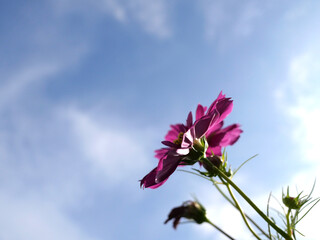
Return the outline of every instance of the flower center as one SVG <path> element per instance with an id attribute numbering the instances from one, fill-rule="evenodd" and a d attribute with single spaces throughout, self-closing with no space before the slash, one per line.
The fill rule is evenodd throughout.
<path id="1" fill-rule="evenodd" d="M 184 133 L 182 132 L 181 131 L 178 135 L 177 139 L 174 140 L 173 143 L 179 145 L 181 145 L 183 138 Z"/>

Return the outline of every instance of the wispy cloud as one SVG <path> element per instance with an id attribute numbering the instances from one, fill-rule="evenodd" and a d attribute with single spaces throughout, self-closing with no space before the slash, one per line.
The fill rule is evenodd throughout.
<path id="1" fill-rule="evenodd" d="M 254 30 L 255 26 L 255 20 L 262 15 L 262 10 L 258 5 L 251 1 L 247 1 L 239 3 L 235 1 L 202 1 L 202 6 L 204 13 L 206 34 L 209 39 L 213 39 L 217 40 L 221 39 L 223 41 L 230 37 L 246 37 L 250 35 Z"/>
<path id="2" fill-rule="evenodd" d="M 18 35 L 21 35 L 21 42 L 8 42 L 6 47 L 15 53 L 13 49 L 20 48 L 22 49 L 15 55 L 6 56 L 6 49 L 0 48 L 0 54 L 9 59 L 11 58 L 16 59 L 0 68 L 0 108 L 6 106 L 8 108 L 13 105 L 13 101 L 19 98 L 20 100 L 25 97 L 29 99 L 37 90 L 39 86 L 50 80 L 70 67 L 74 66 L 80 62 L 88 51 L 88 39 L 83 37 L 79 41 L 79 33 L 69 34 L 65 34 L 65 24 L 68 24 L 68 20 L 56 21 L 58 15 L 53 11 L 47 11 L 44 17 L 36 9 L 30 9 L 30 14 L 37 17 L 38 21 L 33 24 L 25 24 L 22 28 L 18 28 L 15 32 L 15 28 L 11 28 L 8 34 L 10 37 Z M 27 14 L 20 14 L 21 21 L 28 17 Z M 45 8 L 49 4 L 43 3 Z"/>
<path id="3" fill-rule="evenodd" d="M 94 115 L 75 108 L 69 108 L 63 114 L 70 122 L 76 141 L 85 157 L 92 165 L 93 171 L 104 178 L 107 184 L 111 184 L 114 185 L 130 179 L 134 179 L 138 180 L 138 174 L 139 170 L 145 170 L 149 166 L 149 162 L 146 153 L 145 145 L 141 138 L 144 132 L 133 131 L 126 127 L 125 126 L 125 122 L 123 122 L 123 126 L 108 121 L 106 118 L 103 125 Z"/>
<path id="4" fill-rule="evenodd" d="M 320 132 L 320 128 L 319 124 L 320 118 L 320 86 L 319 82 L 320 70 L 320 60 L 317 46 L 311 51 L 305 51 L 291 58 L 288 65 L 288 77 L 281 87 L 276 90 L 276 97 L 277 105 L 280 106 L 285 116 L 292 126 L 291 136 L 294 146 L 296 146 L 293 150 L 296 156 L 295 161 L 299 161 L 304 168 L 298 169 L 290 181 L 290 183 L 293 190 L 296 185 L 300 192 L 303 190 L 306 195 L 311 188 L 314 180 L 320 173 L 320 158 L 318 152 L 320 145 L 318 139 Z M 308 223 L 316 221 L 320 213 L 320 209 L 318 205 L 298 226 L 299 231 L 305 234 L 308 239 L 318 239 L 318 232 Z M 320 196 L 320 189 L 317 184 L 314 194 L 316 197 Z"/>
<path id="5" fill-rule="evenodd" d="M 234 29 L 234 34 L 238 36 L 242 36 L 245 37 L 250 35 L 254 30 L 255 26 L 255 22 L 262 14 L 262 10 L 255 4 L 251 2 L 248 3 L 248 4 L 243 7 L 243 9 L 239 15 L 239 17 L 236 21 L 236 23 Z"/>
<path id="6" fill-rule="evenodd" d="M 241 217 L 240 213 L 229 204 L 223 199 L 215 198 L 215 201 L 213 202 L 211 197 L 211 204 L 206 207 L 208 217 L 212 222 L 225 231 L 233 237 L 239 239 L 251 239 L 251 235 L 248 230 L 246 232 L 246 227 Z M 207 236 L 211 236 L 215 233 L 215 239 L 223 240 L 223 239 L 227 238 L 209 225 L 203 225 L 202 227 L 196 226 L 195 227 L 199 228 L 198 231 L 203 234 Z"/>
<path id="7" fill-rule="evenodd" d="M 0 90 L 0 107 L 8 103 L 21 95 L 28 88 L 30 89 L 33 83 L 37 84 L 37 82 L 47 79 L 51 75 L 56 73 L 60 70 L 56 63 L 50 64 L 44 64 L 39 62 L 33 65 L 28 65 L 21 67 L 24 69 L 16 69 L 15 73 L 11 76 L 7 77 L 4 81 Z"/>
<path id="8" fill-rule="evenodd" d="M 1 239 L 17 240 L 28 239 L 54 239 L 93 240 L 71 216 L 66 209 L 77 208 L 79 201 L 84 201 L 86 189 L 84 182 L 89 179 L 85 172 L 72 160 L 76 154 L 63 127 L 62 122 L 51 113 L 49 106 L 40 113 L 32 113 L 32 109 L 27 110 L 28 106 L 23 104 L 23 100 L 10 104 L 15 111 L 6 112 L 6 118 L 2 116 L 1 121 L 6 127 L 2 125 L 0 147 L 0 163 L 1 173 L 0 209 L 1 213 L 0 222 L 3 228 L 0 234 Z"/>
<path id="9" fill-rule="evenodd" d="M 128 20 L 128 17 L 127 12 L 123 5 L 120 1 L 116 0 L 105 0 L 101 1 L 97 1 L 96 3 L 98 8 L 101 7 L 105 12 L 110 14 L 117 20 L 121 22 L 124 22 Z"/>
<path id="10" fill-rule="evenodd" d="M 54 6 L 61 12 L 69 13 L 70 12 L 77 12 L 83 16 L 89 17 L 90 21 L 100 21 L 105 14 L 112 17 L 116 20 L 123 24 L 129 25 L 136 24 L 142 28 L 145 31 L 150 34 L 160 38 L 167 38 L 171 36 L 172 30 L 169 19 L 169 1 L 165 0 L 156 0 L 152 1 L 144 0 L 128 0 L 124 1 L 120 0 L 104 0 L 94 1 L 82 0 L 80 5 L 78 1 L 71 0 L 65 1 L 53 2 Z"/>
<path id="11" fill-rule="evenodd" d="M 8 126 L 1 130 L 0 149 L 0 189 L 0 209 L 1 213 L 0 222 L 5 229 L 0 233 L 0 239 L 18 240 L 23 239 L 50 239 L 91 240 L 95 239 L 70 213 L 70 208 L 74 213 L 87 204 L 93 204 L 100 201 L 92 196 L 92 192 L 99 194 L 102 188 L 105 195 L 109 188 L 121 188 L 122 193 L 131 192 L 131 187 L 138 188 L 138 181 L 145 169 L 151 168 L 146 156 L 146 143 L 142 140 L 144 132 L 139 129 L 132 130 L 124 125 L 112 124 L 107 117 L 98 116 L 89 111 L 82 111 L 65 103 L 61 105 L 34 106 L 41 112 L 33 112 L 33 108 L 23 104 L 23 99 L 15 103 L 16 111 L 10 112 L 6 118 L 0 120 L 8 122 Z M 39 101 L 44 100 L 36 96 Z M 109 112 L 115 118 L 117 116 Z M 136 197 L 130 197 L 132 201 Z"/>
<path id="12" fill-rule="evenodd" d="M 317 152 L 318 146 L 317 136 L 320 134 L 320 129 L 317 123 L 320 118 L 320 102 L 319 97 L 320 91 L 320 87 L 318 79 L 320 75 L 320 60 L 317 55 L 308 51 L 292 58 L 288 66 L 288 79 L 281 87 L 277 89 L 277 99 L 281 105 L 286 115 L 294 122 L 295 128 L 293 129 L 292 136 L 294 140 L 299 147 L 300 156 L 303 161 L 310 161 L 316 163 L 319 161 Z"/>
<path id="13" fill-rule="evenodd" d="M 74 218 L 71 213 L 83 208 L 84 204 L 91 201 L 95 203 L 99 201 L 87 192 L 99 193 L 102 187 L 105 195 L 106 187 L 115 186 L 129 179 L 132 184 L 122 186 L 122 192 L 126 192 L 133 185 L 138 189 L 138 181 L 141 176 L 139 170 L 145 171 L 147 164 L 144 146 L 138 133 L 122 126 L 115 127 L 100 123 L 94 115 L 75 109 L 66 108 L 67 103 L 52 102 L 46 95 L 45 89 L 49 81 L 57 80 L 60 74 L 67 70 L 76 66 L 86 55 L 89 50 L 89 36 L 78 36 L 85 33 L 76 31 L 69 35 L 64 27 L 71 22 L 51 10 L 46 12 L 45 18 L 39 17 L 39 22 L 32 25 L 26 25 L 21 34 L 26 30 L 26 36 L 33 36 L 22 40 L 26 50 L 20 52 L 14 64 L 9 64 L 0 70 L 0 121 L 1 125 L 0 138 L 0 215 L 0 223 L 2 227 L 0 238 L 9 240 L 40 239 L 96 240 L 92 236 L 79 220 Z M 122 18 L 119 5 L 118 20 Z M 16 48 L 15 44 L 9 47 Z M 142 21 L 146 21 L 142 15 Z M 127 17 L 123 16 L 124 22 Z"/>
<path id="14" fill-rule="evenodd" d="M 320 120 L 320 84 L 319 80 L 320 72 L 320 61 L 318 48 L 316 47 L 309 51 L 305 51 L 290 58 L 288 62 L 286 71 L 287 79 L 280 83 L 280 87 L 275 91 L 276 99 L 275 103 L 283 115 L 284 121 L 290 124 L 288 133 L 289 141 L 291 140 L 293 154 L 292 165 L 296 164 L 300 167 L 294 170 L 294 174 L 291 175 L 291 179 L 284 180 L 290 186 L 292 197 L 298 194 L 296 188 L 306 194 L 308 194 L 316 177 L 320 174 L 320 160 L 318 152 L 320 145 L 318 139 L 320 132 L 319 122 Z M 225 204 L 224 200 L 216 196 L 212 196 L 208 193 L 208 189 L 203 190 L 204 197 L 198 197 L 206 206 L 210 219 L 220 227 L 225 230 L 233 236 L 237 236 L 241 239 L 252 239 L 251 235 L 247 235 L 246 227 L 243 224 L 238 212 L 234 211 L 231 205 Z M 316 222 L 320 212 L 319 204 L 298 225 L 297 229 L 307 236 L 306 238 L 314 240 L 318 239 L 318 232 L 311 223 Z M 287 186 L 279 186 L 279 188 L 262 190 L 259 195 L 253 196 L 252 200 L 262 209 L 266 208 L 268 196 L 271 190 L 276 199 L 281 202 L 281 190 Z M 213 235 L 215 231 L 209 226 L 194 226 L 201 233 Z M 243 204 L 245 211 L 259 221 L 260 217 L 249 208 L 247 204 Z M 236 181 L 240 186 L 250 182 L 240 174 L 236 177 Z M 313 196 L 320 197 L 320 192 L 319 183 L 317 183 Z M 277 200 L 271 200 L 271 207 L 280 210 Z M 271 215 L 277 217 L 277 213 L 272 210 Z M 229 230 L 230 225 L 235 227 Z M 280 218 L 278 222 L 281 224 Z"/>
<path id="15" fill-rule="evenodd" d="M 311 79 L 313 74 L 314 75 L 318 73 L 315 71 L 320 71 L 319 68 L 320 67 L 319 62 L 315 61 L 314 57 L 308 52 L 305 53 L 294 57 L 293 57 L 289 65 L 289 80 L 292 84 L 294 90 L 301 87 L 305 88 L 310 86 L 308 86 L 308 83 Z"/>
<path id="16" fill-rule="evenodd" d="M 196 188 L 200 191 L 199 198 L 200 202 L 203 203 L 206 208 L 208 217 L 213 223 L 220 227 L 234 238 L 239 239 L 253 239 L 253 236 L 247 228 L 239 212 L 232 205 L 227 202 L 223 196 L 219 194 L 213 186 L 205 185 Z M 244 212 L 247 214 L 259 224 L 261 223 L 261 219 L 259 215 L 239 196 L 234 189 L 233 192 Z M 209 225 L 202 225 L 200 229 L 197 225 L 194 229 L 205 236 L 212 236 L 207 239 L 213 238 L 212 237 L 215 233 L 215 238 L 221 240 L 226 238 Z M 233 179 L 238 186 L 244 190 L 245 190 L 245 186 L 252 185 L 252 178 L 250 175 L 239 172 Z M 269 192 L 265 193 L 261 193 L 249 196 L 254 203 L 263 210 L 266 208 L 267 201 Z M 229 196 L 228 191 L 222 186 L 219 187 Z M 263 228 L 264 224 L 259 225 Z"/>
<path id="17" fill-rule="evenodd" d="M 2 227 L 0 234 L 0 239 L 17 240 L 22 240 L 27 239 L 40 240 L 44 239 L 53 240 L 59 239 L 64 240 L 97 240 L 97 238 L 93 238 L 89 236 L 67 216 L 63 210 L 58 208 L 56 204 L 52 203 L 40 198 L 30 198 L 26 199 L 25 196 L 12 196 L 7 193 L 1 192 L 0 197 L 1 212 L 0 223 Z"/>
<path id="18" fill-rule="evenodd" d="M 134 18 L 136 18 L 146 31 L 159 37 L 164 38 L 168 37 L 172 34 L 172 30 L 169 21 L 169 15 L 168 6 L 169 2 L 162 0 L 149 1 L 147 0 L 140 0 L 136 1 L 132 0 L 130 4 L 130 7 L 128 11 L 131 11 Z"/>

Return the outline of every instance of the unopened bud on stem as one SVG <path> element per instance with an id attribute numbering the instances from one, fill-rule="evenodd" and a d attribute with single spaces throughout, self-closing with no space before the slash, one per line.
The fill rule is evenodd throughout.
<path id="1" fill-rule="evenodd" d="M 200 224 L 207 221 L 205 208 L 198 202 L 196 201 L 187 201 L 182 204 L 182 206 L 178 207 L 172 209 L 168 216 L 168 218 L 165 222 L 165 224 L 172 219 L 174 219 L 173 222 L 173 227 L 176 229 L 179 223 L 181 218 L 184 218 L 193 220 L 197 223 Z"/>

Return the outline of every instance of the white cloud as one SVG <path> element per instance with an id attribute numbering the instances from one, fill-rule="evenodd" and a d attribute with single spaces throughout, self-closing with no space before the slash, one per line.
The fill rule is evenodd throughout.
<path id="1" fill-rule="evenodd" d="M 248 4 L 244 6 L 244 8 L 241 12 L 237 21 L 236 21 L 234 29 L 235 35 L 242 36 L 248 36 L 253 32 L 254 28 L 254 24 L 257 18 L 261 16 L 262 13 L 260 9 L 254 4 L 250 2 Z"/>
<path id="2" fill-rule="evenodd" d="M 149 162 L 146 155 L 145 144 L 141 138 L 143 132 L 133 131 L 126 127 L 110 122 L 109 123 L 107 118 L 102 125 L 94 116 L 75 108 L 69 108 L 64 114 L 70 122 L 74 133 L 81 150 L 87 159 L 93 166 L 93 170 L 106 178 L 107 182 L 110 184 L 116 184 L 131 178 L 140 177 L 136 175 L 139 171 L 149 167 Z"/>
<path id="3" fill-rule="evenodd" d="M 286 98 L 285 101 L 286 113 L 295 123 L 295 127 L 293 131 L 293 138 L 299 148 L 300 154 L 300 159 L 303 161 L 310 161 L 316 163 L 320 160 L 317 149 L 319 148 L 318 137 L 320 134 L 320 128 L 318 123 L 320 119 L 320 101 L 319 97 L 320 92 L 318 80 L 320 76 L 320 60 L 316 56 L 307 52 L 293 58 L 292 59 L 289 65 L 288 77 L 288 82 L 283 90 L 283 94 Z"/>
<path id="4" fill-rule="evenodd" d="M 104 1 L 100 1 L 100 6 L 96 6 L 98 7 L 102 6 L 104 10 L 115 17 L 118 21 L 123 22 L 127 20 L 127 14 L 126 10 L 123 6 L 120 1 L 116 0 L 102 0 Z M 98 3 L 98 2 L 99 1 L 95 2 Z"/>
<path id="5" fill-rule="evenodd" d="M 7 64 L 0 72 L 0 112 L 1 116 L 0 147 L 0 222 L 1 228 L 0 239 L 16 240 L 29 239 L 48 239 L 93 240 L 92 234 L 70 213 L 90 204 L 100 202 L 89 193 L 98 193 L 101 187 L 89 169 L 94 169 L 100 176 L 104 175 L 110 182 L 102 181 L 108 186 L 118 184 L 127 178 L 138 188 L 138 181 L 141 176 L 136 173 L 141 169 L 145 171 L 147 163 L 143 147 L 135 139 L 141 140 L 140 136 L 135 136 L 129 129 L 108 127 L 97 123 L 94 117 L 78 111 L 74 116 L 80 119 L 69 118 L 66 124 L 66 112 L 57 110 L 65 107 L 52 103 L 44 95 L 43 87 L 49 81 L 56 80 L 56 76 L 81 61 L 88 50 L 87 46 L 88 38 L 84 36 L 78 39 L 78 33 L 71 36 L 65 33 L 65 19 L 56 20 L 58 16 L 48 11 L 43 20 L 40 16 L 38 23 L 31 26 L 27 24 L 24 28 L 30 38 L 21 39 L 27 50 L 20 52 L 14 64 Z M 69 129 L 70 123 L 74 124 L 74 132 Z M 130 187 L 126 186 L 121 189 L 125 191 Z M 17 46 L 7 46 L 13 49 Z M 122 174 L 114 174 L 118 171 Z"/>
<path id="6" fill-rule="evenodd" d="M 133 17 L 137 19 L 146 31 L 162 38 L 169 37 L 171 34 L 171 29 L 168 22 L 168 10 L 167 3 L 163 0 L 156 0 L 152 1 L 144 0 L 132 0 L 129 5 L 131 10 L 133 14 Z"/>
<path id="7" fill-rule="evenodd" d="M 89 17 L 90 20 L 95 19 L 95 20 L 99 19 L 100 20 L 103 15 L 108 15 L 123 24 L 130 24 L 134 23 L 139 25 L 147 32 L 159 38 L 166 38 L 171 36 L 172 30 L 169 22 L 168 9 L 169 0 L 155 0 L 151 1 L 145 0 L 104 0 L 94 1 L 82 0 L 79 5 L 79 1 L 69 0 L 67 1 L 54 1 L 53 4 L 58 11 L 66 13 L 73 12 L 77 12 L 84 16 Z"/>
<path id="8" fill-rule="evenodd" d="M 320 127 L 319 123 L 320 117 L 320 113 L 319 102 L 313 98 L 308 97 L 299 99 L 299 104 L 289 109 L 291 116 L 296 119 L 297 122 L 296 127 L 293 131 L 293 138 L 295 142 L 299 147 L 301 161 L 306 162 L 313 162 L 314 164 L 318 164 L 320 160 L 319 153 L 318 155 L 319 144 L 318 140 L 320 132 Z"/>
<path id="9" fill-rule="evenodd" d="M 300 172 L 292 179 L 293 184 L 291 185 L 292 195 L 295 196 L 303 190 L 303 195 L 309 194 L 314 183 L 315 179 L 320 173 L 320 163 L 318 166 L 314 168 Z M 305 217 L 297 226 L 298 230 L 305 235 L 306 239 L 317 240 L 319 237 L 318 231 L 314 227 L 314 223 L 319 222 L 320 207 L 319 202 Z M 312 194 L 313 198 L 320 197 L 320 192 L 319 181 L 318 181 Z M 293 188 L 297 188 L 298 192 Z M 301 217 L 304 215 L 302 214 L 299 216 Z"/>
<path id="10" fill-rule="evenodd" d="M 311 54 L 305 53 L 304 55 L 298 56 L 293 58 L 290 63 L 289 69 L 289 73 L 290 81 L 294 84 L 294 88 L 298 87 L 295 85 L 301 86 L 306 85 L 309 78 L 311 69 L 310 68 L 312 65 L 312 59 L 310 55 Z"/>
<path id="11" fill-rule="evenodd" d="M 54 240 L 58 239 L 65 240 L 94 240 L 95 238 L 90 237 L 65 214 L 63 210 L 58 208 L 57 205 L 42 198 L 34 198 L 28 199 L 24 196 L 11 196 L 7 193 L 0 192 L 0 207 L 1 211 L 0 224 L 1 225 L 0 238 L 8 240 L 23 240 L 27 239 L 40 240 L 44 239 L 49 240 Z"/>
<path id="12" fill-rule="evenodd" d="M 294 21 L 299 19 L 306 18 L 304 17 L 308 14 L 308 10 L 306 6 L 307 5 L 300 4 L 297 6 L 295 6 L 289 9 L 284 15 L 284 19 L 288 21 Z"/>
<path id="13" fill-rule="evenodd" d="M 58 74 L 80 62 L 88 50 L 87 43 L 87 39 L 83 37 L 79 38 L 76 33 L 67 35 L 64 28 L 67 21 L 56 21 L 56 14 L 48 10 L 44 17 L 34 9 L 31 9 L 29 14 L 40 18 L 33 24 L 26 24 L 21 27 L 17 27 L 18 30 L 13 29 L 11 34 L 21 36 L 18 42 L 13 41 L 12 45 L 8 44 L 7 48 L 11 51 L 14 49 L 23 49 L 17 54 L 12 56 L 8 56 L 9 63 L 0 69 L 0 108 L 5 107 L 10 108 L 16 99 L 31 98 L 41 84 L 53 78 Z M 24 20 L 26 11 L 25 9 L 19 19 Z M 3 54 L 0 48 L 0 52 L 5 58 L 6 50 Z M 11 64 L 10 60 L 11 58 L 15 59 Z"/>
<path id="14" fill-rule="evenodd" d="M 241 37 L 245 37 L 250 35 L 253 31 L 255 27 L 255 22 L 257 18 L 261 16 L 262 12 L 261 8 L 255 4 L 251 1 L 241 2 L 238 6 L 237 2 L 233 1 L 225 2 L 227 1 L 202 1 L 202 8 L 204 12 L 206 34 L 209 39 L 220 39 L 224 41 L 232 36 Z"/>
<path id="15" fill-rule="evenodd" d="M 227 17 L 225 11 L 224 7 L 221 1 L 215 1 L 211 4 L 209 5 L 206 1 L 206 6 L 202 7 L 204 8 L 204 12 L 206 24 L 206 35 L 210 38 L 212 39 L 217 37 L 219 29 L 223 26 L 220 26 L 225 22 Z"/>
<path id="16" fill-rule="evenodd" d="M 47 111 L 36 114 L 26 110 L 22 100 L 11 105 L 17 110 L 9 113 L 2 121 L 6 119 L 10 124 L 1 127 L 0 154 L 0 212 L 0 224 L 2 228 L 0 235 L 0 239 L 16 240 L 29 239 L 57 239 L 80 240 L 94 240 L 82 228 L 76 220 L 71 217 L 67 209 L 77 209 L 80 204 L 84 205 L 87 188 L 84 183 L 88 180 L 85 170 L 80 168 L 82 160 L 74 161 L 76 153 L 69 142 L 68 135 L 59 119 L 50 112 L 51 108 L 47 106 Z"/>
<path id="17" fill-rule="evenodd" d="M 212 189 L 204 188 L 200 188 L 202 197 L 198 199 L 203 203 L 207 211 L 208 218 L 215 224 L 233 237 L 241 240 L 254 239 L 254 238 L 244 223 L 239 212 L 232 207 L 223 197 Z M 312 187 L 314 179 L 310 178 L 317 170 L 311 169 L 313 170 L 301 172 L 292 178 L 289 183 L 290 189 L 290 196 L 296 196 L 302 189 L 304 194 L 308 194 Z M 298 230 L 305 234 L 307 239 L 314 240 L 318 239 L 318 232 L 314 229 L 314 225 L 309 223 L 317 222 L 320 211 L 319 206 L 313 209 L 298 225 Z M 283 211 L 279 203 L 282 203 L 282 188 L 280 187 L 272 191 L 272 197 L 270 201 L 270 216 L 275 219 L 279 227 L 284 228 L 282 221 L 276 211 L 283 212 Z M 201 225 L 193 225 L 193 229 L 205 239 L 212 239 L 212 237 L 221 240 L 226 239 L 225 236 L 206 223 Z M 266 232 L 267 232 L 267 225 L 261 217 L 239 196 L 238 199 L 244 211 Z M 249 196 L 254 203 L 265 213 L 266 213 L 268 199 L 270 192 L 260 192 L 262 193 L 256 196 Z M 313 196 L 320 196 L 320 188 L 316 186 Z M 250 225 L 259 233 L 259 229 L 258 231 L 249 220 Z M 236 180 L 237 186 L 242 186 Z M 213 192 L 212 194 L 208 194 L 208 190 Z M 242 180 L 242 176 L 240 176 L 240 183 Z M 238 195 L 234 189 L 235 196 Z"/>
<path id="18" fill-rule="evenodd" d="M 197 180 L 197 197 L 207 210 L 207 217 L 216 225 L 231 236 L 235 238 L 240 240 L 249 239 L 253 239 L 252 235 L 247 228 L 239 212 L 230 204 L 223 197 L 215 188 L 215 187 L 209 184 L 203 184 L 199 185 L 199 183 L 204 182 L 201 180 Z M 222 240 L 227 238 L 210 225 L 206 224 L 199 225 L 193 224 L 193 229 L 205 239 L 217 239 Z M 240 203 L 244 211 L 254 219 L 259 218 L 252 208 L 242 200 L 241 197 L 237 197 L 237 199 Z M 236 183 L 240 186 L 246 184 L 248 181 L 247 176 L 239 174 L 238 173 L 236 177 Z M 260 204 L 262 198 L 257 198 L 251 199 L 259 206 L 265 206 Z M 225 187 L 221 185 L 221 189 L 225 192 L 228 197 L 229 195 Z M 235 196 L 238 196 L 237 192 L 233 190 Z M 264 205 L 265 201 L 262 202 Z M 255 201 L 258 199 L 260 201 Z"/>
<path id="19" fill-rule="evenodd" d="M 306 194 L 310 191 L 314 180 L 320 173 L 319 141 L 320 131 L 320 127 L 319 123 L 320 119 L 320 86 L 319 82 L 320 72 L 320 60 L 317 46 L 311 51 L 306 51 L 291 58 L 288 65 L 288 78 L 281 87 L 276 90 L 275 94 L 277 102 L 285 116 L 292 125 L 290 136 L 295 147 L 293 150 L 296 156 L 295 161 L 302 164 L 300 169 L 297 169 L 296 173 L 289 182 L 291 189 L 294 190 L 295 186 Z M 307 239 L 318 239 L 318 232 L 314 228 L 312 222 L 317 222 L 320 212 L 320 208 L 318 205 L 310 212 L 306 218 L 301 221 L 298 226 L 298 230 L 305 234 Z M 320 189 L 317 183 L 313 196 L 320 197 Z M 293 197 L 297 192 L 293 190 Z"/>
<path id="20" fill-rule="evenodd" d="M 219 201 L 216 201 L 210 205 L 206 206 L 208 218 L 215 224 L 236 239 L 251 239 L 251 233 L 247 230 L 245 225 L 239 212 L 223 199 Z M 220 233 L 210 225 L 204 225 L 203 230 L 206 231 L 205 235 L 216 233 L 216 239 L 220 239 L 222 240 L 227 238 Z"/>
<path id="21" fill-rule="evenodd" d="M 87 229 L 76 219 L 70 214 L 100 201 L 92 196 L 103 188 L 105 195 L 109 186 L 117 187 L 125 181 L 129 182 L 121 186 L 121 193 L 128 192 L 133 184 L 136 192 L 141 172 L 145 173 L 145 169 L 149 167 L 144 148 L 146 143 L 141 140 L 144 133 L 138 130 L 131 130 L 126 127 L 111 124 L 108 120 L 73 108 L 45 105 L 45 110 L 35 113 L 27 109 L 18 111 L 26 107 L 21 100 L 16 103 L 17 111 L 10 112 L 10 116 L 6 116 L 11 123 L 8 128 L 3 128 L 1 132 L 0 145 L 0 190 L 0 224 L 3 228 L 0 234 L 1 239 L 15 240 L 26 239 L 57 239 L 80 240 L 93 240 L 92 234 L 86 233 Z M 130 200 L 138 197 L 143 195 L 133 195 Z"/>
<path id="22" fill-rule="evenodd" d="M 8 103 L 19 96 L 26 88 L 30 89 L 33 84 L 48 78 L 49 76 L 58 72 L 59 68 L 56 63 L 50 64 L 37 63 L 31 66 L 24 66 L 23 69 L 19 69 L 11 76 L 6 79 L 0 90 L 0 107 Z"/>

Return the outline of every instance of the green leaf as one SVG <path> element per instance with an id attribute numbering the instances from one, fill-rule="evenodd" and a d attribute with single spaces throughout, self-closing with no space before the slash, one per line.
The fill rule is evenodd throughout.
<path id="1" fill-rule="evenodd" d="M 238 170 L 249 161 L 256 157 L 257 156 L 259 155 L 257 154 L 255 154 L 255 155 L 251 157 L 245 161 L 234 171 L 233 175 L 235 175 Z"/>

